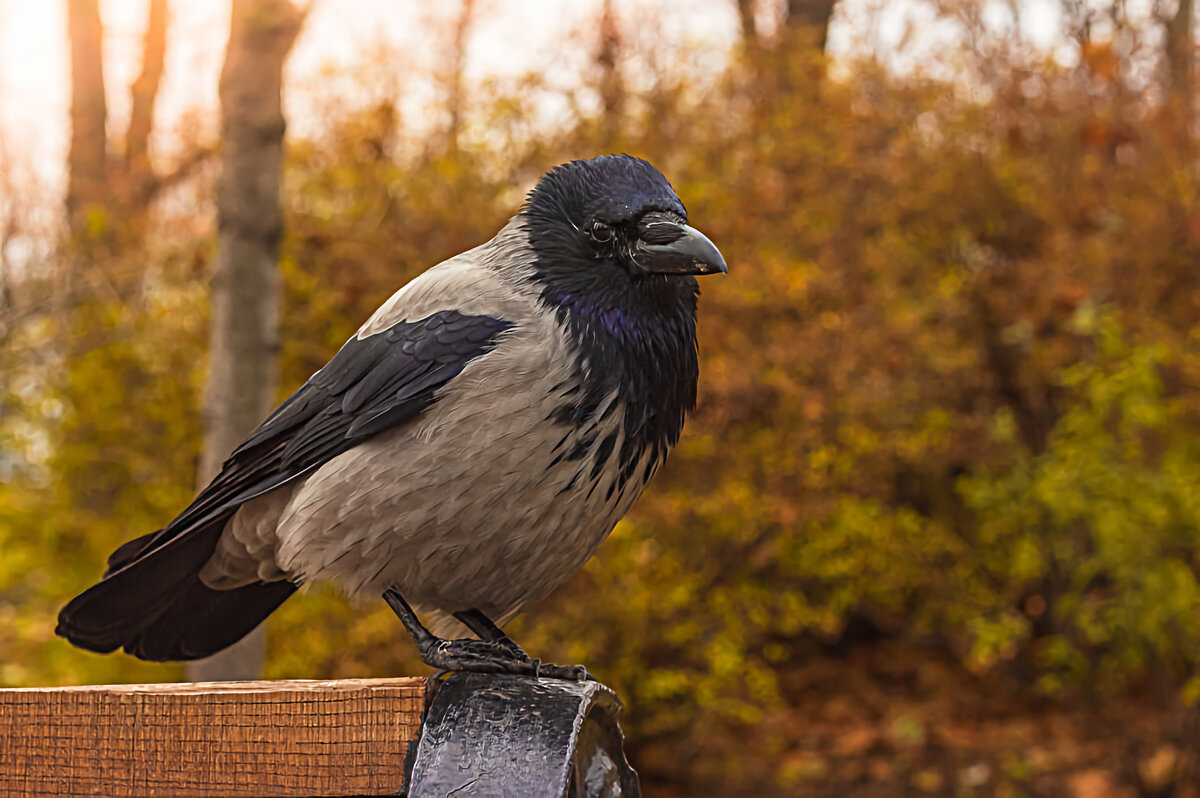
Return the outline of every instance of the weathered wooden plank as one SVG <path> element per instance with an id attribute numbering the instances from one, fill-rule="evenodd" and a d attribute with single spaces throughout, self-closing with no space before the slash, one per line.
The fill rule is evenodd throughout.
<path id="1" fill-rule="evenodd" d="M 394 794 L 403 782 L 406 749 L 418 736 L 424 692 L 424 679 L 395 679 L 160 684 L 0 690 L 0 795 L 41 796 L 176 796 L 329 796 Z"/>

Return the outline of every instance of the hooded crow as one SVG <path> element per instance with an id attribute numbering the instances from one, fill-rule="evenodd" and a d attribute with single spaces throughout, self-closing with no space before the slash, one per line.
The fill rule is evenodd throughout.
<path id="1" fill-rule="evenodd" d="M 542 665 L 525 654 L 498 626 L 546 595 L 580 568 L 641 493 L 680 435 L 685 416 L 695 405 L 698 370 L 695 325 L 699 275 L 726 272 L 725 260 L 711 241 L 688 224 L 685 208 L 664 176 L 646 161 L 624 155 L 569 162 L 543 175 L 518 214 L 489 241 L 423 273 L 388 299 L 345 345 L 234 451 L 212 482 L 167 527 L 124 544 L 111 555 L 102 580 L 65 605 L 56 632 L 77 646 L 104 654 L 119 648 L 146 661 L 187 660 L 208 656 L 241 639 L 306 581 L 328 580 L 353 595 L 383 596 L 416 641 L 423 661 L 436 668 L 583 678 L 583 668 Z M 463 626 L 480 639 L 462 638 Z"/>

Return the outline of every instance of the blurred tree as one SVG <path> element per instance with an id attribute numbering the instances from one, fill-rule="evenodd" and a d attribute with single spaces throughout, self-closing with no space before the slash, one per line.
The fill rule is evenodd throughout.
<path id="1" fill-rule="evenodd" d="M 624 109 L 622 105 L 626 97 L 621 71 L 622 46 L 619 26 L 613 0 L 604 0 L 598 21 L 597 43 L 595 61 L 600 71 L 598 86 L 601 103 L 600 115 L 601 123 L 600 139 L 598 150 L 602 152 L 615 152 Z"/>
<path id="2" fill-rule="evenodd" d="M 753 0 L 736 0 L 736 6 L 739 18 L 741 39 L 745 43 L 756 43 L 758 38 L 758 29 L 756 15 L 757 3 Z"/>
<path id="3" fill-rule="evenodd" d="M 143 46 L 143 70 L 132 89 L 133 113 L 127 139 L 130 158 L 110 158 L 103 63 L 103 26 L 97 0 L 70 0 L 68 7 L 68 37 L 71 45 L 72 125 L 65 201 L 69 236 L 57 259 L 47 262 L 45 272 L 56 280 L 54 296 L 59 334 L 47 337 L 35 344 L 45 362 L 64 361 L 68 370 L 120 336 L 114 330 L 112 307 L 105 307 L 105 302 L 131 300 L 146 272 L 139 251 L 152 194 L 147 191 L 130 192 L 130 186 L 158 186 L 158 179 L 151 170 L 146 150 L 152 124 L 152 111 L 163 68 L 167 23 L 166 0 L 150 0 Z M 119 501 L 120 489 L 106 481 L 104 465 L 89 457 L 73 463 L 75 479 L 94 487 L 81 493 L 90 510 L 102 515 L 113 512 Z M 79 375 L 53 371 L 47 378 L 59 392 L 57 400 L 74 409 L 87 406 L 89 387 L 75 380 Z M 57 442 L 67 451 L 88 444 L 88 427 L 65 424 L 57 432 Z M 135 253 L 129 261 L 120 258 L 122 251 Z"/>
<path id="4" fill-rule="evenodd" d="M 828 29 L 834 14 L 836 0 L 784 0 L 780 24 L 781 32 L 790 38 L 788 46 L 799 46 L 824 52 L 828 37 Z M 752 51 L 762 45 L 757 18 L 761 4 L 758 0 L 735 0 L 738 14 L 741 38 L 744 44 Z"/>
<path id="5" fill-rule="evenodd" d="M 10 157 L 4 140 L 0 136 L 0 347 L 2 347 L 12 327 L 11 315 L 14 307 L 13 287 L 8 252 L 10 241 L 15 237 L 18 227 L 18 213 L 14 199 L 16 188 Z M 0 416 L 3 416 L 3 396 L 0 392 Z M 0 26 L 4 22 L 0 18 Z"/>
<path id="6" fill-rule="evenodd" d="M 1166 33 L 1166 40 L 1165 44 L 1169 90 L 1171 95 L 1180 106 L 1180 113 L 1185 120 L 1192 120 L 1195 107 L 1195 0 L 1177 0 L 1176 9 L 1165 23 Z"/>
<path id="7" fill-rule="evenodd" d="M 836 0 L 787 0 L 784 25 L 791 28 L 805 27 L 811 30 L 810 45 L 822 53 L 825 49 L 828 37 L 828 28 L 833 16 Z"/>
<path id="8" fill-rule="evenodd" d="M 455 161 L 458 157 L 466 106 L 466 98 L 464 89 L 465 71 L 469 48 L 469 38 L 477 16 L 476 0 L 459 0 L 457 14 L 452 21 L 452 35 L 450 39 L 445 74 L 447 97 L 446 105 L 449 116 L 445 137 L 448 149 L 448 157 Z"/>
<path id="9" fill-rule="evenodd" d="M 103 219 L 106 214 L 109 193 L 107 173 L 107 107 L 103 74 L 102 42 L 103 34 L 98 0 L 68 0 L 68 31 L 70 43 L 72 88 L 71 117 L 72 126 L 68 165 L 67 211 L 73 234 L 78 238 L 86 237 L 89 229 L 89 215 Z"/>
<path id="10" fill-rule="evenodd" d="M 131 112 L 118 184 L 124 208 L 136 208 L 144 205 L 155 182 L 155 176 L 149 160 L 149 140 L 153 126 L 155 108 L 164 69 L 167 31 L 169 22 L 167 0 L 149 0 L 146 29 L 143 38 L 143 59 L 141 71 L 131 86 Z"/>
<path id="11" fill-rule="evenodd" d="M 186 179 L 211 156 L 210 148 L 193 143 L 177 162 L 164 171 L 155 171 L 149 156 L 155 109 L 164 69 L 169 19 L 168 0 L 148 0 L 146 26 L 143 36 L 141 70 L 130 87 L 130 116 L 124 142 L 115 153 L 110 149 L 103 63 L 103 28 L 97 0 L 68 0 L 68 20 L 71 49 L 72 99 L 71 112 L 72 126 L 66 204 L 69 227 L 76 253 L 94 269 L 99 268 L 97 244 L 111 255 L 142 247 L 150 206 L 158 195 Z M 126 291 L 129 273 L 113 269 L 102 280 L 119 293 Z"/>
<path id="12" fill-rule="evenodd" d="M 275 403 L 278 385 L 279 315 L 281 289 L 279 250 L 283 224 L 279 198 L 285 125 L 281 102 L 282 68 L 306 15 L 288 0 L 233 0 L 229 43 L 220 82 L 222 117 L 221 175 L 217 190 L 218 248 L 211 290 L 212 316 L 209 340 L 209 372 L 205 403 L 205 444 L 198 475 L 201 486 L 215 477 L 224 459 L 266 416 Z M 265 630 L 261 627 L 240 642 L 210 658 L 188 665 L 191 679 L 202 681 L 260 678 L 265 654 Z"/>

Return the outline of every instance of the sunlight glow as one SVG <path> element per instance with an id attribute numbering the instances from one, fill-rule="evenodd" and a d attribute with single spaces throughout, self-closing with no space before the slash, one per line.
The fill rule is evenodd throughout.
<path id="1" fill-rule="evenodd" d="M 19 160 L 59 192 L 68 143 L 69 59 L 66 36 L 65 0 L 0 0 L 0 140 L 9 160 Z M 288 63 L 287 98 L 290 131 L 304 132 L 320 121 L 303 95 L 324 74 L 356 63 L 372 50 L 391 49 L 426 75 L 439 65 L 435 31 L 440 12 L 417 0 L 313 0 L 311 15 Z M 217 82 L 228 32 L 229 0 L 175 0 L 172 4 L 165 74 L 158 101 L 153 152 L 170 157 L 182 124 L 213 135 L 217 124 Z M 534 70 L 570 72 L 562 64 L 585 54 L 565 52 L 565 34 L 578 29 L 598 5 L 598 0 L 567 4 L 550 0 L 528 0 L 519 4 L 480 2 L 483 21 L 473 31 L 466 71 L 469 82 Z M 139 71 L 147 0 L 101 0 L 101 15 L 105 26 L 104 61 L 110 136 L 122 135 L 129 108 L 128 87 Z M 704 42 L 724 54 L 737 31 L 732 4 L 717 0 L 685 0 L 666 5 L 648 0 L 621 3 L 620 10 L 629 19 L 654 18 L 666 38 Z"/>

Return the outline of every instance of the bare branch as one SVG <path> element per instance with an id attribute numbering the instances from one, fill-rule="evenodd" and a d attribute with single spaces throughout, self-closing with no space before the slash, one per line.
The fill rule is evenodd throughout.
<path id="1" fill-rule="evenodd" d="M 131 87 L 131 116 L 126 140 L 125 161 L 125 170 L 128 177 L 137 180 L 140 173 L 150 173 L 148 158 L 148 140 L 152 129 L 155 104 L 164 68 L 168 12 L 166 0 L 150 0 L 149 5 L 146 31 L 143 40 L 143 62 L 141 72 Z"/>
<path id="2" fill-rule="evenodd" d="M 742 39 L 747 48 L 754 47 L 758 41 L 758 36 L 755 4 L 754 0 L 735 0 L 738 13 Z"/>

